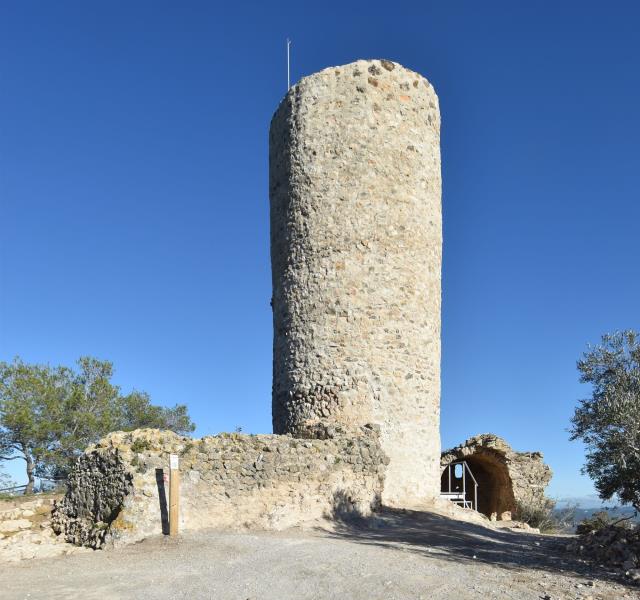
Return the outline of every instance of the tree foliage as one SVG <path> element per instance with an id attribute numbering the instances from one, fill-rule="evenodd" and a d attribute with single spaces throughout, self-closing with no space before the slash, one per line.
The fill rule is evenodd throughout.
<path id="1" fill-rule="evenodd" d="M 81 357 L 77 362 L 77 369 L 26 364 L 17 357 L 12 364 L 0 363 L 0 460 L 25 460 L 28 482 L 27 492 L 32 490 L 36 475 L 50 477 L 64 476 L 77 456 L 89 445 L 111 431 L 120 430 L 127 431 L 142 427 L 169 429 L 181 434 L 189 433 L 195 429 L 184 404 L 170 408 L 153 405 L 148 393 L 135 391 L 123 396 L 119 387 L 112 383 L 113 364 L 90 357 Z"/>
<path id="2" fill-rule="evenodd" d="M 571 439 L 581 439 L 587 447 L 586 463 L 584 470 L 594 481 L 596 489 L 603 500 L 607 500 L 616 495 L 622 503 L 632 505 L 636 510 L 640 510 L 640 337 L 634 330 L 603 335 L 601 344 L 588 350 L 577 364 L 581 382 L 593 384 L 591 398 L 581 400 L 572 419 Z"/>
<path id="3" fill-rule="evenodd" d="M 0 469 L 0 490 L 6 489 L 14 486 L 16 482 L 14 482 L 9 474 Z"/>

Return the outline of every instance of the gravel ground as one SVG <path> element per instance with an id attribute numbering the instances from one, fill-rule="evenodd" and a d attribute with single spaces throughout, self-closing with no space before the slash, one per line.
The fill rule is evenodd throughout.
<path id="1" fill-rule="evenodd" d="M 531 600 L 547 599 L 640 600 L 639 590 L 615 579 L 615 575 L 569 557 L 561 549 L 566 540 L 556 537 L 494 530 L 428 513 L 386 511 L 373 521 L 340 524 L 331 531 L 320 529 L 254 533 L 188 532 L 175 539 L 158 536 L 123 548 L 0 566 L 0 597 L 4 599 L 148 599 L 209 598 L 218 600 L 351 599 L 361 600 L 390 599 L 462 599 L 473 598 Z"/>

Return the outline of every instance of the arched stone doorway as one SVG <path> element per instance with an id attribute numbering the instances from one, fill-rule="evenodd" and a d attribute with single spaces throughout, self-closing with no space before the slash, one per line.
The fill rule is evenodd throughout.
<path id="1" fill-rule="evenodd" d="M 478 485 L 477 510 L 490 518 L 494 512 L 499 520 L 505 512 L 515 513 L 519 502 L 533 502 L 541 505 L 545 502 L 544 489 L 551 476 L 549 468 L 543 463 L 541 454 L 516 452 L 503 440 L 492 434 L 484 434 L 467 440 L 464 444 L 442 453 L 441 460 L 442 473 L 441 482 L 441 489 L 444 493 L 448 487 L 448 465 L 462 461 L 466 462 Z M 472 484 L 466 500 L 472 500 L 473 486 Z"/>
<path id="2" fill-rule="evenodd" d="M 478 511 L 490 517 L 493 512 L 500 516 L 504 511 L 515 511 L 515 502 L 512 482 L 506 464 L 496 456 L 489 453 L 478 453 L 465 458 L 478 484 Z"/>
<path id="3" fill-rule="evenodd" d="M 506 466 L 496 457 L 485 453 L 472 456 L 466 456 L 465 460 L 477 484 L 477 508 L 475 504 L 474 483 L 468 475 L 466 485 L 466 499 L 470 506 L 487 516 L 495 512 L 498 516 L 507 511 L 514 511 L 515 502 L 512 483 Z M 461 483 L 456 481 L 455 469 L 451 472 L 445 467 L 441 476 L 441 493 L 449 491 L 450 478 L 453 478 L 452 489 L 462 491 Z M 457 468 L 461 463 L 453 463 Z"/>

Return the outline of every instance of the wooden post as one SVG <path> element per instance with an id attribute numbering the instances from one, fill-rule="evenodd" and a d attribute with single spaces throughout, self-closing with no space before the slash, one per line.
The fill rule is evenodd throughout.
<path id="1" fill-rule="evenodd" d="M 170 536 L 174 536 L 178 535 L 179 529 L 179 492 L 180 482 L 179 459 L 177 455 L 170 455 L 170 483 L 169 506 L 169 530 Z"/>

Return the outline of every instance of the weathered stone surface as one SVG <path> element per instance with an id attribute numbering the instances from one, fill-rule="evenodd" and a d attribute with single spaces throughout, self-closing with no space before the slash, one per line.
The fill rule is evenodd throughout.
<path id="1" fill-rule="evenodd" d="M 381 445 L 390 459 L 383 499 L 389 505 L 410 506 L 439 494 L 440 307 L 441 301 L 441 180 L 439 142 L 440 122 L 438 99 L 432 86 L 424 77 L 393 62 L 372 60 L 327 69 L 304 78 L 290 89 L 274 115 L 270 130 L 270 184 L 274 338 L 273 431 L 315 438 L 330 426 L 358 427 L 371 422 L 381 426 Z"/>
<path id="2" fill-rule="evenodd" d="M 102 452 L 91 449 L 78 459 L 69 477 L 67 493 L 61 502 L 56 505 L 52 513 L 52 527 L 58 534 L 62 533 L 67 541 L 77 545 L 98 548 L 103 545 L 110 525 L 118 516 L 123 505 L 125 498 L 131 489 L 133 477 L 121 457 L 117 447 L 111 447 Z"/>
<path id="3" fill-rule="evenodd" d="M 52 521 L 55 530 L 75 544 L 98 548 L 109 542 L 131 542 L 166 530 L 168 490 L 163 478 L 168 471 L 170 453 L 180 456 L 181 485 L 180 492 L 180 529 L 189 530 L 209 527 L 279 529 L 333 515 L 337 512 L 352 511 L 366 515 L 379 504 L 387 459 L 379 445 L 379 434 L 376 427 L 364 427 L 346 437 L 337 432 L 330 439 L 296 439 L 289 436 L 226 434 L 205 437 L 199 440 L 157 430 L 138 430 L 130 433 L 114 432 L 86 451 L 73 469 L 69 490 L 63 501 L 54 509 Z"/>
<path id="4" fill-rule="evenodd" d="M 518 452 L 513 450 L 505 440 L 493 434 L 487 433 L 470 438 L 462 444 L 441 454 L 441 469 L 454 462 L 462 460 L 466 460 L 478 482 L 478 510 L 489 517 L 494 513 L 502 520 L 511 520 L 512 514 L 518 514 L 518 506 L 546 506 L 549 502 L 543 493 L 552 476 L 551 470 L 544 462 L 541 452 Z"/>
<path id="5" fill-rule="evenodd" d="M 0 540 L 0 562 L 17 562 L 23 560 L 42 558 L 48 558 L 61 555 L 72 554 L 85 549 L 74 546 L 65 542 L 62 536 L 56 536 L 50 528 L 41 530 L 25 529 L 15 534 Z"/>
<path id="6" fill-rule="evenodd" d="M 31 522 L 26 519 L 10 519 L 0 521 L 0 532 L 4 533 L 8 533 L 15 532 L 25 529 L 31 528 Z"/>
<path id="7" fill-rule="evenodd" d="M 50 557 L 77 552 L 84 549 L 78 548 L 65 542 L 64 537 L 55 535 L 48 520 L 50 513 L 52 499 L 37 498 L 30 501 L 24 501 L 19 497 L 11 500 L 0 501 L 0 506 L 8 504 L 12 507 L 0 510 L 0 530 L 6 533 L 0 533 L 0 562 L 15 562 L 29 559 Z"/>

